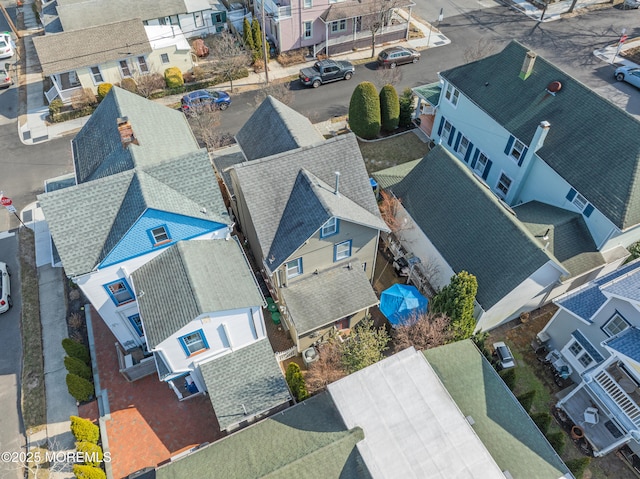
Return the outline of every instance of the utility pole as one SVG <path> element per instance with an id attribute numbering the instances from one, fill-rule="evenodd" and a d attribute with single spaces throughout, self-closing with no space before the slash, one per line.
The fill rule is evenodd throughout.
<path id="1" fill-rule="evenodd" d="M 266 44 L 266 32 L 265 25 L 266 27 L 265 16 L 265 7 L 264 5 L 266 0 L 261 0 L 261 13 L 262 35 L 262 46 L 264 62 L 265 76 L 266 84 L 270 83 L 269 82 L 268 67 L 268 58 L 267 53 L 268 55 Z"/>

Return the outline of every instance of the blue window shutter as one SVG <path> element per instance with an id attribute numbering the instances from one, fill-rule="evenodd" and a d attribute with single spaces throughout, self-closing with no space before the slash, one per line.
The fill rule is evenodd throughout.
<path id="1" fill-rule="evenodd" d="M 492 165 L 492 161 L 491 160 L 487 160 L 487 163 L 482 176 L 482 179 L 485 180 L 487 179 L 488 175 Z"/>
<path id="2" fill-rule="evenodd" d="M 566 197 L 567 200 L 569 201 L 573 201 L 577 193 L 577 191 L 575 189 L 571 188 Z"/>
<path id="3" fill-rule="evenodd" d="M 588 204 L 584 210 L 583 213 L 586 218 L 590 217 L 590 216 L 594 210 L 595 209 L 593 205 L 589 204 Z"/>
<path id="4" fill-rule="evenodd" d="M 178 338 L 178 339 L 184 352 L 187 357 L 191 355 L 191 354 L 186 345 L 183 339 L 183 337 Z"/>
<path id="5" fill-rule="evenodd" d="M 459 131 L 456 140 L 454 144 L 454 151 L 457 151 L 459 145 L 461 140 L 462 135 Z"/>
<path id="6" fill-rule="evenodd" d="M 456 130 L 455 127 L 452 126 L 451 132 L 449 136 L 448 143 L 449 147 L 450 146 L 452 145 Z"/>
<path id="7" fill-rule="evenodd" d="M 510 136 L 505 149 L 505 154 L 508 155 L 512 152 L 511 151 L 515 138 L 512 136 Z"/>
<path id="8" fill-rule="evenodd" d="M 523 150 L 518 162 L 518 166 L 521 166 L 528 151 L 528 148 L 525 147 Z"/>
<path id="9" fill-rule="evenodd" d="M 468 146 L 464 159 L 465 163 L 468 163 L 472 153 L 474 145 L 471 143 L 469 143 Z"/>
<path id="10" fill-rule="evenodd" d="M 473 158 L 470 165 L 471 168 L 474 168 L 477 162 L 478 156 L 479 158 L 480 150 L 478 149 L 476 149 L 474 153 Z"/>
<path id="11" fill-rule="evenodd" d="M 437 132 L 439 136 L 441 134 L 443 127 L 445 119 L 446 118 L 442 117 L 441 118 Z"/>

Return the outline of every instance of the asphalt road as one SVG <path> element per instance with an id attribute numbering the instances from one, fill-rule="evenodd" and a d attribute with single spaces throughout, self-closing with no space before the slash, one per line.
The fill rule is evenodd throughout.
<path id="1" fill-rule="evenodd" d="M 0 478 L 15 479 L 22 477 L 18 462 L 5 462 L 6 457 L 1 453 L 11 452 L 20 453 L 24 444 L 24 432 L 20 412 L 20 397 L 18 392 L 20 387 L 21 363 L 20 307 L 21 303 L 19 275 L 19 270 L 17 262 L 17 243 L 16 236 L 11 236 L 7 238 L 0 239 L 0 261 L 8 264 L 12 274 L 11 280 L 13 307 L 7 312 L 0 315 L 0 326 L 1 330 L 0 339 Z"/>

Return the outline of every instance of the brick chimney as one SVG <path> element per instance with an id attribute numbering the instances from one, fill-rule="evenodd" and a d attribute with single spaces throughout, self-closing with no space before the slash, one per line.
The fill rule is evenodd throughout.
<path id="1" fill-rule="evenodd" d="M 139 144 L 137 139 L 134 134 L 133 129 L 127 117 L 121 117 L 117 119 L 117 123 L 118 129 L 123 147 L 126 148 L 131 144 Z"/>
<path id="2" fill-rule="evenodd" d="M 537 56 L 533 51 L 527 51 L 519 76 L 522 80 L 526 80 L 532 72 Z"/>

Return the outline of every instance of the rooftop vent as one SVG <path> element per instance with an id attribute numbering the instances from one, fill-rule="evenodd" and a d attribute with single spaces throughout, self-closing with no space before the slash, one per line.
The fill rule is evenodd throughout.
<path id="1" fill-rule="evenodd" d="M 554 96 L 561 90 L 562 86 L 562 84 L 558 81 L 553 81 L 548 85 L 547 89 L 546 89 L 548 93 Z"/>
<path id="2" fill-rule="evenodd" d="M 139 144 L 137 139 L 134 134 L 133 129 L 127 117 L 121 117 L 117 119 L 117 123 L 118 129 L 123 147 L 126 148 L 131 144 Z"/>
<path id="3" fill-rule="evenodd" d="M 531 75 L 537 56 L 533 51 L 527 51 L 519 76 L 523 80 L 525 80 Z"/>
<path id="4" fill-rule="evenodd" d="M 470 416 L 466 416 L 465 418 L 472 427 L 475 423 L 475 422 L 472 416 L 468 415 Z"/>

